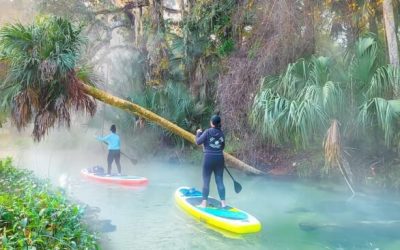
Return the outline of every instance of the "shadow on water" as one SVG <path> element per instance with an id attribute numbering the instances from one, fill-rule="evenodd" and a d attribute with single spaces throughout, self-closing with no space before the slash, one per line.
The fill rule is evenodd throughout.
<path id="1" fill-rule="evenodd" d="M 286 211 L 289 213 L 297 213 L 300 218 L 302 214 L 307 213 L 307 220 L 303 219 L 298 224 L 299 229 L 310 235 L 318 235 L 319 240 L 326 242 L 337 249 L 380 249 L 382 245 L 380 241 L 389 243 L 387 249 L 396 249 L 400 246 L 398 241 L 400 236 L 400 206 L 399 204 L 371 197 L 357 197 L 349 201 L 333 200 L 317 202 L 309 208 L 301 207 L 296 208 Z M 394 247 L 390 247 L 390 242 L 396 242 Z M 321 215 L 326 216 L 321 219 Z"/>
<path id="2" fill-rule="evenodd" d="M 96 232 L 104 233 L 108 233 L 116 231 L 117 229 L 116 225 L 113 225 L 111 220 L 107 219 L 103 220 L 99 219 L 99 214 L 101 210 L 99 207 L 93 207 L 85 205 L 81 203 L 79 203 L 85 207 L 85 213 L 84 222 L 89 225 L 90 225 L 92 230 Z"/>

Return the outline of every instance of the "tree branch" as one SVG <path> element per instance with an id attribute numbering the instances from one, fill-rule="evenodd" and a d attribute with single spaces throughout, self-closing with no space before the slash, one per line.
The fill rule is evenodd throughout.
<path id="1" fill-rule="evenodd" d="M 177 9 L 170 8 L 165 6 L 163 6 L 163 9 L 168 12 L 170 13 L 177 14 L 181 14 L 181 10 Z"/>
<path id="2" fill-rule="evenodd" d="M 93 13 L 96 15 L 100 15 L 105 14 L 103 15 L 117 13 L 127 11 L 125 10 L 130 10 L 135 8 L 139 8 L 149 6 L 149 0 L 138 0 L 134 2 L 132 1 L 127 3 L 125 6 L 113 9 L 108 9 L 100 10 Z"/>

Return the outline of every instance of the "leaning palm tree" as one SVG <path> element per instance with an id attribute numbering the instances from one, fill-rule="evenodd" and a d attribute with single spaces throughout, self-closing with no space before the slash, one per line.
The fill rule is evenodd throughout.
<path id="1" fill-rule="evenodd" d="M 33 138 L 38 141 L 45 136 L 49 129 L 57 124 L 70 126 L 70 113 L 73 109 L 94 115 L 96 110 L 96 104 L 93 98 L 135 114 L 155 123 L 177 135 L 193 143 L 195 139 L 194 135 L 152 112 L 136 104 L 111 95 L 97 88 L 92 84 L 86 67 L 78 65 L 81 54 L 81 48 L 85 41 L 81 34 L 81 27 L 76 27 L 67 20 L 56 17 L 41 17 L 36 19 L 35 23 L 29 26 L 24 26 L 20 24 L 7 25 L 0 30 L 0 62 L 7 65 L 6 70 L 6 77 L 0 86 L 1 107 L 10 109 L 12 119 L 19 129 L 26 127 L 32 120 L 34 121 Z M 250 172 L 260 174 L 261 172 L 235 158 L 229 154 L 225 154 L 226 159 L 231 165 Z"/>
<path id="2" fill-rule="evenodd" d="M 75 68 L 80 55 L 80 49 L 84 41 L 80 34 L 82 28 L 72 26 L 68 21 L 60 18 L 41 17 L 37 19 L 35 24 L 27 27 L 20 24 L 6 26 L 0 30 L 0 47 L 2 54 L 1 60 L 7 63 L 9 67 L 7 76 L 1 86 L 2 106 L 10 108 L 12 118 L 18 130 L 24 127 L 34 119 L 33 135 L 35 140 L 39 141 L 56 122 L 70 126 L 70 108 L 86 111 L 91 115 L 95 115 L 96 105 L 94 100 L 85 94 L 81 85 L 81 71 Z"/>

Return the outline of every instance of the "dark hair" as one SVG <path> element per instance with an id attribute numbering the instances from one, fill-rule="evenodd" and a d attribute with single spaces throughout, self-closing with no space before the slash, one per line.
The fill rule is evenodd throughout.
<path id="1" fill-rule="evenodd" d="M 220 116 L 216 115 L 213 115 L 210 120 L 213 125 L 217 128 L 221 128 L 221 120 Z"/>
<path id="2" fill-rule="evenodd" d="M 116 133 L 116 126 L 114 124 L 110 126 L 112 127 L 110 128 L 111 132 Z"/>

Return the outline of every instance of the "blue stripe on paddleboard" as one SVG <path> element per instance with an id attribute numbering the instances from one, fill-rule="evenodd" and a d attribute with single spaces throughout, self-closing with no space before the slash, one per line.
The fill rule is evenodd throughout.
<path id="1" fill-rule="evenodd" d="M 229 219 L 238 220 L 244 220 L 248 218 L 247 214 L 244 213 L 240 211 L 233 211 L 222 208 L 216 208 L 209 207 L 205 208 L 197 208 L 205 212 L 213 215 L 216 216 Z"/>
<path id="2" fill-rule="evenodd" d="M 202 211 L 215 216 L 229 219 L 238 220 L 244 220 L 248 218 L 247 214 L 241 211 L 232 210 L 232 208 L 230 207 L 225 208 L 211 207 L 203 208 L 193 205 L 190 201 L 189 203 L 193 206 Z M 203 193 L 199 191 L 194 188 L 187 189 L 183 188 L 184 189 L 180 189 L 180 192 L 186 197 L 190 199 L 197 199 L 195 198 L 189 198 L 192 197 L 197 197 L 201 198 L 202 194 Z M 209 201 L 214 200 L 213 198 L 209 198 Z"/>
<path id="3" fill-rule="evenodd" d="M 191 197 L 202 196 L 202 192 L 199 191 L 194 188 L 190 188 L 192 189 L 180 189 L 180 192 L 186 197 Z"/>

